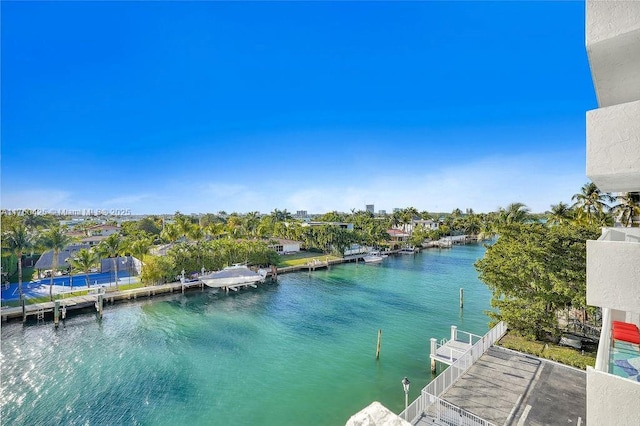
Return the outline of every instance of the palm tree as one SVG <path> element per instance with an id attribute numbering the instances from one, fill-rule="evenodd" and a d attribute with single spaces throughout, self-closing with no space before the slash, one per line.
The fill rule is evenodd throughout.
<path id="1" fill-rule="evenodd" d="M 47 250 L 52 250 L 52 260 L 51 267 L 50 286 L 49 290 L 50 296 L 50 300 L 53 300 L 52 288 L 53 286 L 53 280 L 58 264 L 59 253 L 74 240 L 64 232 L 66 231 L 58 226 L 55 226 L 44 233 L 41 242 L 42 247 Z"/>
<path id="2" fill-rule="evenodd" d="M 524 204 L 519 202 L 515 202 L 508 205 L 506 209 L 502 208 L 498 211 L 497 224 L 501 226 L 507 225 L 515 223 L 522 223 L 526 221 L 529 217 L 529 208 Z"/>
<path id="3" fill-rule="evenodd" d="M 598 187 L 593 182 L 589 182 L 581 187 L 581 192 L 574 195 L 571 200 L 575 201 L 572 208 L 578 208 L 584 212 L 584 217 L 587 223 L 592 224 L 597 220 L 600 214 L 609 210 L 608 202 L 612 202 L 616 199 L 609 193 L 602 193 Z"/>
<path id="4" fill-rule="evenodd" d="M 69 261 L 69 264 L 75 269 L 83 271 L 85 274 L 87 288 L 90 288 L 89 274 L 94 266 L 98 263 L 99 259 L 97 254 L 94 250 L 90 249 L 83 248 L 76 253 Z"/>
<path id="5" fill-rule="evenodd" d="M 134 257 L 139 260 L 141 265 L 140 270 L 143 265 L 142 260 L 147 253 L 148 255 L 151 245 L 151 240 L 147 237 L 137 237 L 139 238 L 127 240 L 125 244 L 130 254 Z M 203 230 L 198 225 L 197 229 Z M 142 274 L 141 269 L 138 273 Z"/>
<path id="6" fill-rule="evenodd" d="M 124 248 L 121 237 L 118 233 L 115 233 L 110 235 L 98 245 L 98 254 L 107 257 L 112 258 L 112 261 L 115 273 L 115 283 L 116 291 L 118 288 L 118 271 L 117 258 L 122 252 Z"/>
<path id="7" fill-rule="evenodd" d="M 560 203 L 551 206 L 551 210 L 547 216 L 548 220 L 548 224 L 552 225 L 563 224 L 568 222 L 573 219 L 573 211 L 569 205 L 563 202 L 558 202 Z"/>
<path id="8" fill-rule="evenodd" d="M 612 211 L 615 217 L 619 218 L 620 222 L 626 227 L 633 226 L 635 217 L 640 215 L 640 192 L 628 192 L 618 195 L 617 198 L 618 204 L 613 207 Z"/>
<path id="9" fill-rule="evenodd" d="M 29 231 L 27 227 L 22 223 L 16 223 L 5 232 L 2 236 L 3 245 L 12 253 L 17 257 L 18 263 L 18 287 L 20 300 L 21 302 L 23 297 L 22 284 L 22 255 L 34 247 L 36 239 L 35 235 Z"/>
<path id="10" fill-rule="evenodd" d="M 180 231 L 179 227 L 175 224 L 166 224 L 164 228 L 161 232 L 161 237 L 165 240 L 170 243 L 173 243 L 177 241 L 180 237 Z"/>

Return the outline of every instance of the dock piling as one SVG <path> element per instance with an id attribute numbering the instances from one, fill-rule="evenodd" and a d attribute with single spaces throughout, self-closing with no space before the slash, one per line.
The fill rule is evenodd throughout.
<path id="1" fill-rule="evenodd" d="M 437 348 L 437 339 L 435 338 L 431 338 L 430 341 L 430 345 L 431 355 L 436 354 Z M 431 357 L 431 372 L 434 373 L 436 372 L 436 362 L 437 362 L 435 358 Z"/>
<path id="2" fill-rule="evenodd" d="M 102 319 L 103 307 L 103 295 L 101 292 L 98 296 L 96 304 L 96 308 L 98 313 L 99 318 Z"/>
<path id="3" fill-rule="evenodd" d="M 464 303 L 464 292 L 463 288 L 460 288 L 459 293 L 459 297 L 460 309 L 463 309 Z"/>
<path id="4" fill-rule="evenodd" d="M 60 301 L 58 300 L 56 300 L 54 304 L 54 324 L 55 328 L 57 328 L 59 324 L 60 305 Z"/>
<path id="5" fill-rule="evenodd" d="M 376 360 L 380 359 L 379 358 L 381 346 L 381 339 L 382 331 L 380 328 L 378 331 L 377 345 L 376 354 Z"/>

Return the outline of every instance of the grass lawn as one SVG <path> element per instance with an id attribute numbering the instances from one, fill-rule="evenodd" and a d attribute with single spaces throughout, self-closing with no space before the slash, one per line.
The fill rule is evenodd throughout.
<path id="1" fill-rule="evenodd" d="M 331 255 L 315 252 L 310 252 L 302 251 L 296 253 L 285 255 L 281 255 L 278 262 L 277 267 L 285 267 L 303 265 L 314 259 L 321 261 L 332 260 L 338 260 L 342 258 Z"/>
<path id="2" fill-rule="evenodd" d="M 595 352 L 583 352 L 576 349 L 547 342 L 535 341 L 528 340 L 512 332 L 508 332 L 497 344 L 503 347 L 558 362 L 567 365 L 585 370 L 587 366 L 595 366 L 596 356 Z"/>

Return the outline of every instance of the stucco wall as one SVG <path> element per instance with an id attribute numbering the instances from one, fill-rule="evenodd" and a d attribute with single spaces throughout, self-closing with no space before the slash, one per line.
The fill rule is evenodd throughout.
<path id="1" fill-rule="evenodd" d="M 638 414 L 638 406 L 640 402 L 640 383 L 634 381 L 598 371 L 588 366 L 587 371 L 587 424 L 600 426 L 615 425 L 637 425 L 639 421 Z"/>

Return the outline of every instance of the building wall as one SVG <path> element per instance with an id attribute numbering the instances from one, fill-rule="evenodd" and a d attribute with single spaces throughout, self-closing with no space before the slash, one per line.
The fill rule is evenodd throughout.
<path id="1" fill-rule="evenodd" d="M 599 371 L 589 367 L 587 371 L 587 425 L 636 425 L 640 423 L 640 417 L 638 417 L 640 400 L 640 385 L 636 382 Z"/>
<path id="2" fill-rule="evenodd" d="M 603 192 L 640 192 L 640 1 L 614 1 L 586 0 L 586 47 L 599 108 L 587 113 L 586 174 Z M 623 425 L 640 424 L 640 383 L 608 373 L 609 357 L 608 347 L 612 319 L 638 323 L 640 308 L 640 245 L 634 230 L 622 228 L 607 228 L 599 240 L 587 242 L 587 303 L 603 309 L 603 324 L 596 366 L 587 370 L 587 425 Z"/>

